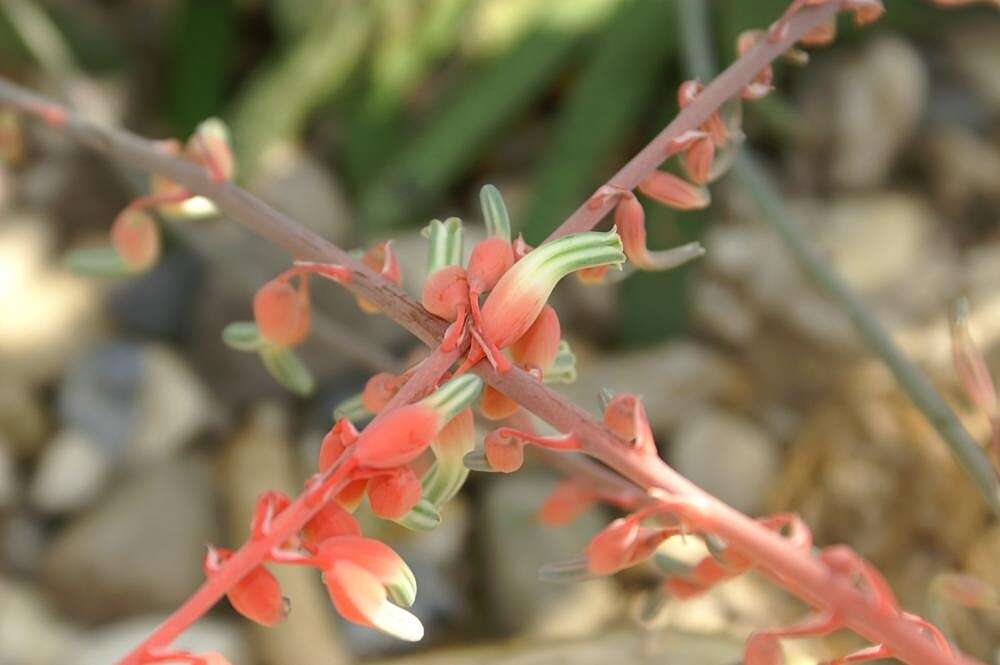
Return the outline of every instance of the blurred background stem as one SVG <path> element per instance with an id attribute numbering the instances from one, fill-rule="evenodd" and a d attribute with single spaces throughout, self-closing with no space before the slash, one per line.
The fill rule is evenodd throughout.
<path id="1" fill-rule="evenodd" d="M 850 319 L 868 348 L 882 359 L 912 401 L 924 414 L 956 456 L 995 513 L 1000 514 L 1000 485 L 985 453 L 919 367 L 907 357 L 872 311 L 859 296 L 823 257 L 787 209 L 778 190 L 770 181 L 763 167 L 746 147 L 733 166 L 733 175 L 752 197 L 762 212 L 761 219 L 777 233 L 802 268 L 819 287 Z M 704 0 L 679 0 L 678 6 L 682 55 L 688 74 L 709 81 L 716 71 L 711 40 L 708 6 Z"/>

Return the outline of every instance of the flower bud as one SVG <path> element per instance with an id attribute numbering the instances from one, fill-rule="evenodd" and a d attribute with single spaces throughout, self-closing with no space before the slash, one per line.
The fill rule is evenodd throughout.
<path id="1" fill-rule="evenodd" d="M 656 271 L 672 269 L 704 255 L 704 248 L 697 242 L 689 243 L 673 249 L 653 252 L 648 249 L 646 243 L 645 215 L 641 204 L 631 192 L 627 192 L 621 196 L 615 212 L 615 223 L 621 236 L 625 252 L 630 262 L 639 269 L 650 271 Z"/>
<path id="2" fill-rule="evenodd" d="M 606 575 L 614 573 L 629 566 L 631 550 L 635 547 L 639 533 L 639 526 L 637 521 L 629 518 L 618 518 L 593 538 L 584 550 L 588 564 L 588 568 L 593 574 Z"/>
<path id="3" fill-rule="evenodd" d="M 835 40 L 837 32 L 836 19 L 831 19 L 820 24 L 813 28 L 800 39 L 800 43 L 806 46 L 815 47 L 820 47 L 828 45 Z"/>
<path id="4" fill-rule="evenodd" d="M 653 171 L 639 186 L 640 191 L 644 194 L 666 206 L 680 210 L 697 210 L 705 208 L 711 203 L 711 196 L 706 188 L 696 186 L 672 174 L 661 171 Z"/>
<path id="5" fill-rule="evenodd" d="M 706 137 L 696 140 L 684 154 L 684 166 L 687 173 L 693 182 L 699 185 L 703 185 L 710 181 L 715 157 L 715 144 L 711 137 Z"/>
<path id="6" fill-rule="evenodd" d="M 326 471 L 336 463 L 347 449 L 355 443 L 358 437 L 358 431 L 350 421 L 342 417 L 324 437 L 320 450 L 318 466 L 320 472 Z"/>
<path id="7" fill-rule="evenodd" d="M 480 189 L 480 201 L 488 236 L 498 237 L 509 242 L 511 238 L 511 228 L 509 216 L 507 209 L 499 189 L 493 185 L 487 184 Z"/>
<path id="8" fill-rule="evenodd" d="M 355 518 L 343 507 L 337 502 L 328 502 L 307 522 L 302 531 L 302 537 L 303 545 L 311 551 L 316 551 L 320 544 L 330 538 L 341 536 L 361 536 L 361 529 Z"/>
<path id="9" fill-rule="evenodd" d="M 111 243 L 131 271 L 140 272 L 149 268 L 158 260 L 161 250 L 161 239 L 158 225 L 148 213 L 138 209 L 126 208 L 116 218 L 110 230 Z"/>
<path id="10" fill-rule="evenodd" d="M 338 612 L 347 620 L 360 625 L 375 628 L 405 641 L 418 641 L 423 638 L 424 631 L 420 621 L 412 614 L 388 601 L 386 590 L 376 577 L 361 566 L 351 561 L 338 561 L 325 571 L 323 577 L 333 603 Z"/>
<path id="11" fill-rule="evenodd" d="M 637 396 L 630 394 L 622 394 L 614 397 L 608 402 L 604 412 L 604 423 L 619 436 L 644 452 L 656 452 L 655 443 L 644 405 Z"/>
<path id="12" fill-rule="evenodd" d="M 422 488 L 420 480 L 410 467 L 404 466 L 392 472 L 372 478 L 368 484 L 367 492 L 372 511 L 378 516 L 384 519 L 393 520 L 400 519 L 412 510 L 421 498 Z"/>
<path id="13" fill-rule="evenodd" d="M 502 420 L 514 414 L 520 407 L 518 403 L 490 385 L 486 385 L 484 389 L 480 402 L 480 408 L 482 415 L 491 420 Z"/>
<path id="14" fill-rule="evenodd" d="M 378 413 L 388 404 L 398 391 L 400 386 L 399 377 L 389 372 L 381 372 L 370 377 L 365 386 L 362 396 L 362 402 L 365 408 L 373 413 Z"/>
<path id="15" fill-rule="evenodd" d="M 336 495 L 335 501 L 346 510 L 350 511 L 354 511 L 358 506 L 365 495 L 369 479 L 367 478 L 361 478 L 350 482 Z"/>
<path id="16" fill-rule="evenodd" d="M 377 540 L 360 536 L 347 535 L 330 538 L 322 542 L 315 556 L 316 565 L 326 571 L 339 561 L 351 561 L 375 576 L 379 583 L 385 585 L 394 601 L 405 606 L 411 606 L 416 597 L 416 580 L 412 572 L 403 560 L 392 548 Z"/>
<path id="17" fill-rule="evenodd" d="M 495 430 L 487 435 L 484 441 L 484 449 L 486 458 L 492 470 L 503 473 L 511 473 L 517 471 L 523 465 L 524 457 L 523 449 L 525 444 L 516 438 L 503 435 L 500 430 Z"/>
<path id="18" fill-rule="evenodd" d="M 414 403 L 387 412 L 382 418 L 376 418 L 361 434 L 356 445 L 355 457 L 361 466 L 382 469 L 401 466 L 415 459 L 429 446 L 443 424 L 440 415 L 433 409 L 422 403 Z"/>
<path id="19" fill-rule="evenodd" d="M 447 321 L 454 321 L 468 310 L 469 298 L 469 287 L 465 269 L 456 265 L 442 268 L 430 275 L 425 283 L 421 303 L 427 311 Z"/>
<path id="20" fill-rule="evenodd" d="M 303 277 L 297 290 L 288 281 L 280 278 L 266 283 L 255 295 L 253 303 L 254 317 L 261 335 L 274 344 L 283 347 L 290 347 L 299 344 L 307 337 L 310 328 L 311 314 L 307 287 Z"/>
<path id="21" fill-rule="evenodd" d="M 540 509 L 539 518 L 542 523 L 551 526 L 557 526 L 571 523 L 596 503 L 597 497 L 594 491 L 577 480 L 570 479 L 560 483 L 546 499 Z"/>
<path id="22" fill-rule="evenodd" d="M 492 290 L 499 280 L 514 263 L 514 254 L 510 242 L 500 237 L 495 236 L 486 239 L 475 246 L 470 257 L 467 268 L 467 278 L 470 291 L 473 295 L 484 293 Z"/>
<path id="23" fill-rule="evenodd" d="M 265 626 L 274 626 L 286 618 L 289 611 L 289 602 L 283 597 L 278 580 L 263 566 L 257 566 L 228 590 L 227 596 L 234 609 L 248 619 Z M 203 565 L 206 576 L 212 576 L 234 552 L 223 548 L 215 548 L 210 546 Z"/>
<path id="24" fill-rule="evenodd" d="M 206 167 L 214 179 L 221 182 L 232 180 L 235 174 L 235 161 L 230 143 L 230 137 L 228 128 L 223 121 L 217 118 L 209 118 L 199 124 L 185 146 L 185 153 L 190 159 Z"/>
<path id="25" fill-rule="evenodd" d="M 757 632 L 751 634 L 746 643 L 744 654 L 744 665 L 784 665 L 785 660 L 780 642 L 776 636 L 765 632 Z"/>

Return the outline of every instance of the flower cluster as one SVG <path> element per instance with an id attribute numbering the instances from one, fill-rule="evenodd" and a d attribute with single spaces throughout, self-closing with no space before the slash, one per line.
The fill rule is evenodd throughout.
<path id="1" fill-rule="evenodd" d="M 192 193 L 182 186 L 159 175 L 152 175 L 149 194 L 135 198 L 116 217 L 110 229 L 111 247 L 75 251 L 69 254 L 66 261 L 70 267 L 82 273 L 115 276 L 144 272 L 157 263 L 163 249 L 160 228 L 150 211 L 176 219 L 193 219 L 215 214 L 215 205 L 206 198 Z M 158 149 L 186 160 L 205 169 L 216 182 L 230 181 L 235 175 L 235 164 L 226 125 L 216 117 L 201 122 L 185 144 L 173 139 L 159 142 Z"/>

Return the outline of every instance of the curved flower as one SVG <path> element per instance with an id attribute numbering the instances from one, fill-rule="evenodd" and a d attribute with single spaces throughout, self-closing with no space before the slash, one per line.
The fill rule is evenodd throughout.
<path id="1" fill-rule="evenodd" d="M 332 501 L 325 504 L 306 524 L 302 531 L 302 543 L 309 551 L 316 551 L 321 543 L 333 537 L 342 536 L 361 536 L 361 529 L 356 519 L 343 507 L 337 501 Z"/>
<path id="2" fill-rule="evenodd" d="M 423 496 L 434 505 L 439 507 L 454 497 L 461 488 L 468 475 L 468 469 L 461 463 L 464 456 L 475 447 L 475 427 L 472 409 L 467 407 L 460 412 L 440 431 L 431 446 L 435 456 L 435 462 L 423 479 Z"/>
<path id="3" fill-rule="evenodd" d="M 140 272 L 148 269 L 158 260 L 161 250 L 161 239 L 159 227 L 151 216 L 144 211 L 127 207 L 116 217 L 110 231 L 111 243 L 131 272 Z"/>
<path id="4" fill-rule="evenodd" d="M 291 347 L 300 343 L 308 336 L 311 322 L 311 309 L 309 299 L 308 277 L 304 275 L 299 278 L 298 287 L 294 287 L 286 277 L 280 276 L 270 281 L 258 290 L 253 301 L 254 318 L 261 335 L 273 344 L 283 347 Z"/>
<path id="5" fill-rule="evenodd" d="M 378 516 L 384 519 L 394 520 L 402 518 L 414 508 L 420 500 L 422 492 L 422 486 L 419 478 L 409 466 L 401 466 L 388 473 L 376 476 L 369 481 L 367 488 L 367 493 L 372 511 Z"/>
<path id="6" fill-rule="evenodd" d="M 375 628 L 395 637 L 407 641 L 420 641 L 425 633 L 422 624 L 414 615 L 402 608 L 389 602 L 385 587 L 376 577 L 362 566 L 347 560 L 334 562 L 323 574 L 323 579 L 335 608 L 347 620 L 360 625 Z"/>

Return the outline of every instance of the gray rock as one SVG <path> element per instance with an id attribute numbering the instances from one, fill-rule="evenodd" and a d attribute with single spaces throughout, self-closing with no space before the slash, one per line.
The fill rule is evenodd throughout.
<path id="1" fill-rule="evenodd" d="M 115 662 L 146 638 L 166 616 L 155 615 L 126 619 L 88 632 L 80 642 L 72 662 L 78 665 L 104 665 Z M 219 652 L 235 665 L 253 662 L 250 649 L 243 638 L 239 624 L 211 618 L 202 618 L 182 634 L 175 643 L 175 647 L 196 653 Z"/>
<path id="2" fill-rule="evenodd" d="M 44 438 L 48 426 L 47 418 L 38 393 L 23 382 L 16 381 L 11 377 L 0 377 L 0 434 L 4 435 L 6 445 L 13 456 L 19 458 L 31 457 L 37 452 Z"/>
<path id="3" fill-rule="evenodd" d="M 6 216 L 0 232 L 0 263 L 4 270 L 4 278 L 0 282 L 0 343 L 0 364 L 4 369 L 5 378 L 35 384 L 51 380 L 62 372 L 68 363 L 91 344 L 101 328 L 98 284 L 53 268 L 54 234 L 52 227 L 46 220 L 22 214 Z"/>
<path id="4" fill-rule="evenodd" d="M 16 513 L 5 517 L 0 528 L 0 557 L 6 570 L 27 575 L 34 575 L 40 566 L 47 543 L 45 529 L 41 521 L 28 514 L 22 513 Z"/>
<path id="5" fill-rule="evenodd" d="M 763 509 L 767 493 L 780 470 L 780 452 L 764 430 L 744 417 L 714 409 L 706 408 L 696 414 L 692 414 L 682 422 L 668 451 L 668 460 L 679 472 L 712 494 L 741 511 L 756 514 Z"/>
<path id="6" fill-rule="evenodd" d="M 114 343 L 100 346 L 74 366 L 64 379 L 59 396 L 59 413 L 65 425 L 87 435 L 112 460 L 126 459 L 133 463 L 155 462 L 168 458 L 177 452 L 214 419 L 211 395 L 192 371 L 176 354 L 165 347 L 153 345 L 143 346 L 127 343 Z"/>
<path id="7" fill-rule="evenodd" d="M 20 482 L 11 452 L 11 447 L 4 437 L 0 434 L 0 510 L 6 510 L 10 508 L 16 503 L 19 493 Z"/>
<path id="8" fill-rule="evenodd" d="M 479 534 L 481 551 L 485 553 L 483 573 L 491 628 L 504 632 L 524 633 L 540 638 L 577 637 L 589 634 L 622 614 L 623 603 L 613 579 L 603 578 L 579 584 L 563 585 L 544 584 L 539 581 L 538 569 L 544 564 L 566 560 L 578 556 L 590 538 L 606 525 L 607 521 L 599 511 L 588 512 L 571 525 L 558 528 L 545 527 L 538 522 L 537 514 L 542 502 L 554 486 L 554 479 L 522 472 L 488 484 L 483 497 Z"/>
<path id="9" fill-rule="evenodd" d="M 75 656 L 76 635 L 73 630 L 59 620 L 42 597 L 33 587 L 4 578 L 0 578 L 0 663 L 7 665 L 62 665 L 69 662 L 78 662 Z"/>
<path id="10" fill-rule="evenodd" d="M 819 63 L 807 78 L 803 101 L 811 132 L 810 138 L 814 152 L 808 159 L 828 170 L 826 175 L 835 185 L 852 188 L 871 188 L 882 182 L 916 129 L 926 103 L 928 80 L 926 66 L 913 46 L 898 37 L 883 35 L 874 39 L 862 49 L 851 51 L 849 55 Z"/>
<path id="11" fill-rule="evenodd" d="M 41 456 L 30 487 L 30 498 L 33 505 L 44 512 L 57 513 L 78 510 L 86 506 L 106 485 L 112 471 L 113 461 L 100 446 L 95 443 L 84 433 L 73 430 L 62 430 L 47 446 Z"/>
<path id="12" fill-rule="evenodd" d="M 969 89 L 974 90 L 989 107 L 994 114 L 1000 113 L 1000 78 L 996 74 L 996 64 L 1000 59 L 1000 25 L 995 21 L 976 21 L 964 23 L 955 27 L 946 37 L 950 56 Z"/>
<path id="13" fill-rule="evenodd" d="M 201 565 L 205 543 L 214 541 L 216 528 L 210 469 L 202 460 L 190 459 L 164 463 L 136 474 L 102 501 L 75 520 L 55 537 L 43 560 L 42 580 L 64 610 L 82 619 L 93 621 L 114 619 L 135 612 L 172 609 L 189 595 L 203 580 Z"/>

